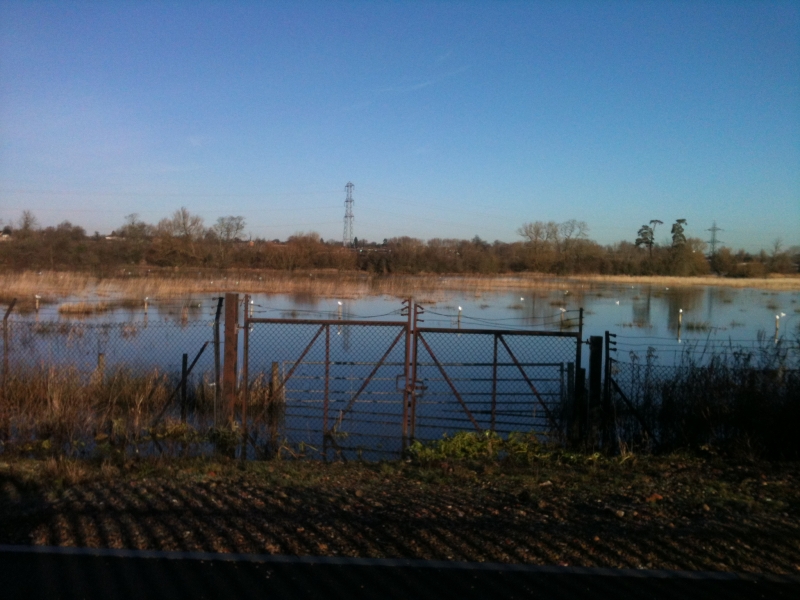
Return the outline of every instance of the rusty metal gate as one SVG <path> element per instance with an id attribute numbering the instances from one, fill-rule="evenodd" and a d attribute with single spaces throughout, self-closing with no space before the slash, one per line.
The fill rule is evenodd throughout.
<path id="1" fill-rule="evenodd" d="M 581 360 L 580 324 L 575 331 L 549 331 L 427 328 L 419 326 L 423 309 L 408 302 L 403 321 L 266 319 L 244 316 L 240 420 L 251 454 L 267 456 L 277 452 L 330 455 L 345 457 L 398 455 L 412 439 L 431 440 L 460 431 L 492 431 L 502 434 L 534 431 L 543 436 L 561 435 L 573 403 L 577 367 Z"/>

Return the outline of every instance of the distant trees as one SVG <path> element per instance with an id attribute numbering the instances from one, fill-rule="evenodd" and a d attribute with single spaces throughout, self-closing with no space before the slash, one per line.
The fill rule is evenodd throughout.
<path id="1" fill-rule="evenodd" d="M 0 269 L 76 269 L 110 274 L 120 268 L 130 270 L 132 266 L 248 268 L 292 270 L 301 269 L 359 269 L 375 273 L 479 273 L 486 274 L 531 271 L 554 274 L 591 273 L 698 275 L 712 270 L 728 276 L 759 276 L 769 273 L 797 272 L 800 253 L 798 246 L 786 250 L 778 239 L 770 250 L 754 255 L 721 247 L 709 261 L 705 256 L 706 245 L 700 239 L 688 237 L 686 219 L 675 220 L 672 245 L 655 243 L 655 228 L 663 222 L 654 219 L 640 229 L 635 242 L 625 241 L 604 247 L 589 238 L 589 226 L 581 220 L 527 222 L 517 230 L 522 239 L 511 243 L 484 240 L 478 234 L 471 239 L 436 238 L 426 241 L 409 237 L 390 238 L 378 243 L 358 238 L 357 251 L 342 247 L 340 239 L 325 243 L 317 232 L 297 232 L 284 242 L 255 239 L 242 240 L 247 223 L 243 216 L 221 216 L 208 228 L 201 217 L 182 207 L 154 225 L 143 222 L 136 213 L 128 214 L 114 236 L 87 236 L 83 228 L 66 221 L 56 226 L 41 228 L 33 213 L 27 210 L 15 224 L 14 234 L 0 245 Z"/>
<path id="2" fill-rule="evenodd" d="M 590 267 L 584 260 L 587 256 L 587 252 L 595 243 L 588 240 L 589 227 L 585 221 L 571 219 L 561 223 L 552 221 L 546 222 L 539 221 L 526 223 L 518 229 L 518 234 L 527 239 L 526 256 L 522 262 L 531 265 L 534 270 L 538 270 L 562 273 L 580 271 Z"/>
<path id="3" fill-rule="evenodd" d="M 228 216 L 224 217 L 219 217 L 212 229 L 221 242 L 231 242 L 239 238 L 245 230 L 246 222 L 245 218 L 241 216 Z"/>
<path id="4" fill-rule="evenodd" d="M 686 243 L 686 239 L 684 231 L 684 227 L 687 223 L 686 219 L 677 219 L 675 223 L 672 226 L 671 232 L 672 238 L 672 247 L 678 247 L 683 245 Z"/>
<path id="5" fill-rule="evenodd" d="M 635 242 L 636 247 L 643 245 L 647 247 L 649 251 L 649 255 L 652 259 L 652 254 L 655 243 L 655 232 L 656 226 L 664 223 L 658 219 L 654 219 L 649 222 L 649 225 L 643 225 L 638 232 L 638 236 Z"/>
<path id="6" fill-rule="evenodd" d="M 32 212 L 28 210 L 24 210 L 18 222 L 17 232 L 17 236 L 22 238 L 29 237 L 34 232 L 39 229 L 39 224 L 37 219 Z"/>
<path id="7" fill-rule="evenodd" d="M 125 217 L 125 223 L 118 231 L 119 236 L 130 240 L 143 241 L 152 234 L 152 227 L 139 220 L 137 213 L 131 213 Z"/>

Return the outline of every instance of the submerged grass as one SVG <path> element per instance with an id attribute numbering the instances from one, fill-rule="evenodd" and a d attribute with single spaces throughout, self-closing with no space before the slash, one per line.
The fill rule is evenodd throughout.
<path id="1" fill-rule="evenodd" d="M 718 286 L 772 290 L 800 290 L 800 277 L 794 276 L 753 279 L 730 279 L 714 277 L 635 277 L 592 275 L 560 277 L 538 274 L 526 274 L 502 276 L 450 275 L 392 275 L 382 276 L 360 272 L 341 272 L 326 270 L 298 272 L 255 270 L 193 270 L 182 271 L 151 269 L 139 269 L 109 278 L 98 278 L 82 273 L 45 272 L 0 273 L 0 303 L 6 304 L 17 297 L 19 310 L 33 309 L 35 295 L 42 295 L 42 303 L 51 302 L 56 298 L 76 297 L 80 299 L 107 298 L 109 303 L 125 300 L 136 305 L 146 298 L 170 298 L 195 293 L 201 294 L 227 292 L 278 294 L 304 294 L 321 297 L 361 297 L 373 295 L 384 295 L 440 301 L 444 299 L 442 292 L 455 291 L 476 294 L 499 291 L 536 289 L 542 291 L 562 290 L 568 287 L 589 288 L 594 284 L 648 285 L 669 287 L 692 286 Z"/>
<path id="2" fill-rule="evenodd" d="M 11 371 L 0 394 L 0 450 L 1 454 L 84 458 L 102 456 L 122 459 L 128 456 L 156 452 L 168 455 L 208 452 L 204 444 L 225 455 L 232 455 L 242 439 L 242 434 L 215 400 L 214 388 L 210 375 L 201 377 L 187 387 L 186 420 L 181 417 L 183 410 L 178 390 L 180 379 L 177 375 L 157 369 L 139 374 L 123 367 L 106 374 L 98 370 L 88 374 L 71 367 L 37 367 Z M 279 433 L 284 424 L 285 406 L 282 388 L 278 386 L 279 379 L 261 374 L 250 385 L 248 411 L 265 425 L 264 438 L 259 449 L 263 455 L 274 454 L 280 445 Z M 243 394 L 240 389 L 236 406 L 242 406 Z"/>

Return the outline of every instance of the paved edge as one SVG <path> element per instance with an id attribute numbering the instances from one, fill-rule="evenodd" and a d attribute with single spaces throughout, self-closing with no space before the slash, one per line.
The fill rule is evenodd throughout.
<path id="1" fill-rule="evenodd" d="M 0 544 L 0 553 L 60 555 L 150 559 L 242 562 L 276 564 L 350 566 L 420 568 L 489 571 L 518 572 L 535 574 L 576 575 L 586 575 L 614 577 L 695 580 L 764 581 L 779 583 L 800 583 L 800 575 L 760 573 L 713 572 L 672 570 L 555 566 L 502 563 L 453 561 L 412 559 L 334 557 L 328 556 L 301 556 L 189 551 L 167 551 L 76 547 L 33 546 Z"/>

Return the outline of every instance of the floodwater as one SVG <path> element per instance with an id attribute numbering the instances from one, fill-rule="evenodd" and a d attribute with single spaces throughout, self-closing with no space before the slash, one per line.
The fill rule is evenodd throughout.
<path id="1" fill-rule="evenodd" d="M 647 355 L 650 362 L 667 366 L 677 364 L 688 354 L 704 357 L 736 350 L 753 350 L 780 345 L 797 354 L 800 336 L 800 292 L 780 292 L 719 287 L 667 287 L 650 285 L 585 284 L 571 287 L 496 293 L 439 292 L 417 297 L 422 327 L 452 330 L 454 334 L 425 334 L 432 348 L 418 351 L 416 438 L 437 439 L 444 433 L 477 428 L 501 431 L 547 431 L 552 421 L 551 413 L 569 397 L 576 354 L 575 338 L 506 335 L 499 346 L 495 336 L 471 332 L 481 330 L 578 332 L 580 309 L 584 309 L 581 339 L 615 333 L 616 359 L 627 363 Z M 401 301 L 394 297 L 324 298 L 307 295 L 258 295 L 253 295 L 251 305 L 239 307 L 256 318 L 292 320 L 342 320 L 324 331 L 314 324 L 254 323 L 250 332 L 250 382 L 265 384 L 276 377 L 292 379 L 285 389 L 286 408 L 282 428 L 289 441 L 319 446 L 322 429 L 338 432 L 342 446 L 399 452 L 403 414 L 404 345 L 400 326 L 346 325 L 347 321 L 406 322 Z M 194 367 L 192 381 L 214 382 L 214 320 L 219 298 L 212 295 L 165 299 L 151 298 L 145 305 L 122 308 L 82 318 L 58 314 L 58 306 L 42 306 L 38 312 L 11 316 L 7 350 L 11 366 L 67 365 L 89 376 L 99 368 L 123 367 L 143 371 L 157 369 L 179 375 L 184 354 Z M 587 367 L 589 350 L 582 351 L 582 366 Z M 453 386 L 459 390 L 460 398 L 454 402 Z"/>
<path id="2" fill-rule="evenodd" d="M 800 292 L 694 286 L 671 288 L 652 285 L 624 285 L 587 283 L 556 290 L 539 290 L 493 293 L 442 292 L 423 295 L 414 300 L 425 310 L 421 316 L 424 327 L 577 331 L 578 309 L 583 308 L 583 339 L 609 332 L 616 335 L 617 359 L 626 360 L 631 354 L 644 355 L 649 349 L 661 364 L 674 364 L 686 350 L 708 354 L 735 348 L 753 348 L 780 340 L 783 344 L 796 346 L 800 333 Z M 74 327 L 73 337 L 83 329 L 104 325 L 129 328 L 126 334 L 133 348 L 137 334 L 148 328 L 162 332 L 155 343 L 141 352 L 129 351 L 130 359 L 152 361 L 160 356 L 165 363 L 179 364 L 182 352 L 190 353 L 210 338 L 218 298 L 211 295 L 149 300 L 147 307 L 122 308 L 82 318 L 58 314 L 57 305 L 44 306 L 36 313 L 10 318 L 49 324 L 57 323 Z M 359 319 L 403 321 L 401 300 L 393 297 L 323 298 L 305 294 L 285 295 L 255 294 L 249 309 L 254 317 L 290 319 Z M 102 351 L 103 339 L 99 336 L 96 351 Z M 49 348 L 50 356 L 58 355 L 57 348 Z"/>

